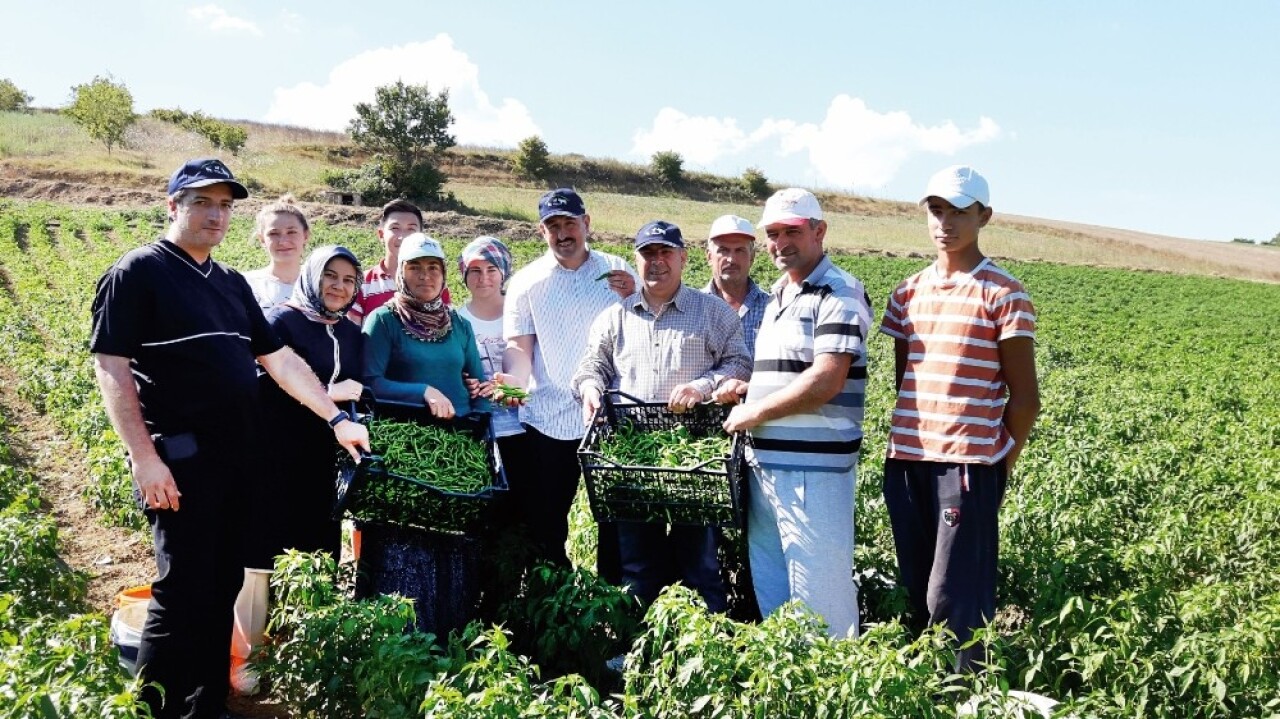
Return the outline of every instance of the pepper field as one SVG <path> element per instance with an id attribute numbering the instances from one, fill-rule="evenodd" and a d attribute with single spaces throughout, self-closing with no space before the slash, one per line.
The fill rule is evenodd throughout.
<path id="1" fill-rule="evenodd" d="M 1012 479 L 1002 514 L 1000 610 L 988 640 L 992 667 L 966 688 L 946 682 L 947 649 L 936 636 L 910 637 L 898 624 L 905 600 L 894 584 L 893 548 L 879 484 L 892 395 L 892 341 L 873 333 L 864 449 L 858 477 L 857 560 L 865 634 L 857 641 L 827 640 L 801 611 L 786 612 L 754 625 L 704 613 L 685 591 L 669 592 L 638 626 L 626 598 L 599 584 L 590 571 L 535 574 L 524 589 L 525 605 L 506 608 L 506 632 L 484 626 L 449 641 L 404 632 L 406 604 L 396 599 L 351 603 L 324 580 L 328 570 L 306 556 L 291 557 L 280 574 L 274 633 L 277 649 L 265 678 L 293 716 L 816 717 L 861 716 L 952 716 L 971 693 L 987 698 L 978 715 L 1003 716 L 998 695 L 1015 688 L 1059 699 L 1065 712 L 1082 717 L 1280 717 L 1280 287 L 1232 280 L 1029 263 L 1002 263 L 1027 285 L 1038 312 L 1037 356 L 1043 411 Z M 140 528 L 118 442 L 105 419 L 86 348 L 95 279 L 122 253 L 159 235 L 162 212 L 106 211 L 0 201 L 0 361 L 20 378 L 19 394 L 86 450 L 86 493 L 104 521 Z M 129 716 L 128 679 L 115 670 L 104 618 L 84 605 L 85 576 L 62 565 L 56 555 L 56 527 L 40 497 L 41 480 L 11 458 L 12 418 L 0 420 L 0 572 L 0 716 Z M 868 286 L 877 318 L 893 285 L 929 260 L 862 254 L 835 258 Z M 370 230 L 319 225 L 311 244 L 344 243 L 369 264 L 382 250 Z M 265 263 L 242 217 L 214 256 L 242 270 Z M 625 681 L 611 685 L 594 662 L 620 644 L 631 649 Z M 520 265 L 543 249 L 531 238 L 512 242 Z M 706 264 L 696 255 L 685 278 L 696 287 L 707 281 Z M 572 542 L 583 561 L 587 524 L 580 516 Z M 448 280 L 455 298 L 466 297 L 454 266 Z M 777 272 L 760 260 L 754 276 L 772 279 Z M 453 257 L 468 237 L 444 242 Z"/>

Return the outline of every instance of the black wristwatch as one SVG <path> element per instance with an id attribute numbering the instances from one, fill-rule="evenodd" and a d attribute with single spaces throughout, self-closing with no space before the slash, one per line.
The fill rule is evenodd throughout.
<path id="1" fill-rule="evenodd" d="M 344 421 L 347 421 L 352 419 L 349 413 L 343 410 L 327 422 L 331 428 L 336 428 L 336 426 Z"/>

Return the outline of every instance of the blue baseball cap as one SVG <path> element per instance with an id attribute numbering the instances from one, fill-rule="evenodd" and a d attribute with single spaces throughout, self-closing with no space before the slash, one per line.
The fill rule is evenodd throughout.
<path id="1" fill-rule="evenodd" d="M 167 193 L 170 197 L 183 189 L 203 187 L 218 184 L 227 184 L 231 187 L 233 199 L 245 199 L 249 197 L 249 191 L 236 180 L 226 165 L 216 158 L 201 158 L 188 161 L 174 172 L 169 181 Z"/>
<path id="2" fill-rule="evenodd" d="M 685 248 L 681 231 L 677 225 L 664 221 L 654 221 L 643 226 L 635 236 L 635 248 L 638 250 L 650 244 L 659 243 L 678 248 Z"/>
<path id="3" fill-rule="evenodd" d="M 546 193 L 540 198 L 538 206 L 540 223 L 549 217 L 559 215 L 574 217 L 581 217 L 587 213 L 582 198 L 571 188 L 559 188 Z"/>

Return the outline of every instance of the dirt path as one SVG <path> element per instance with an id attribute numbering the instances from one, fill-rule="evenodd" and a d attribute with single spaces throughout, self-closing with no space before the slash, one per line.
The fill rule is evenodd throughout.
<path id="1" fill-rule="evenodd" d="M 36 413 L 32 406 L 17 394 L 19 379 L 13 367 L 0 366 L 0 405 L 9 423 L 9 445 L 17 461 L 32 473 L 39 484 L 42 501 L 57 523 L 60 541 L 60 555 L 72 568 L 85 572 L 90 578 L 88 599 L 91 610 L 109 614 L 113 609 L 113 598 L 123 588 L 149 582 L 155 570 L 149 539 L 143 534 L 122 528 L 105 526 L 97 513 L 82 497 L 81 489 L 88 484 L 87 460 L 83 452 L 59 432 L 50 418 Z"/>

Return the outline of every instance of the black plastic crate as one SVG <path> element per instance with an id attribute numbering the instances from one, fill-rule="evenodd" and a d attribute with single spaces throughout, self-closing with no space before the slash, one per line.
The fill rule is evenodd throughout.
<path id="1" fill-rule="evenodd" d="M 723 434 L 722 424 L 730 407 L 706 403 L 680 414 L 672 413 L 664 403 L 644 403 L 617 390 L 607 392 L 592 424 L 581 442 L 578 453 L 592 512 L 597 521 L 633 521 L 730 527 L 742 527 L 744 522 L 742 484 L 743 437 L 738 434 L 731 436 L 729 454 L 693 466 L 681 468 L 624 465 L 605 456 L 601 450 L 603 442 L 615 434 L 625 422 L 642 432 L 670 430 L 682 425 L 695 437 Z"/>
<path id="2" fill-rule="evenodd" d="M 488 468 L 488 486 L 471 494 L 441 488 L 427 479 L 403 475 L 387 469 L 381 456 L 374 454 L 366 457 L 357 465 L 344 450 L 340 453 L 334 518 L 349 517 L 357 521 L 395 527 L 413 528 L 444 533 L 470 535 L 484 528 L 497 501 L 508 488 L 505 473 L 497 463 L 489 414 L 482 413 L 442 420 L 432 417 L 426 407 L 378 401 L 370 412 L 359 413 L 357 420 L 367 425 L 375 417 L 438 427 L 455 432 L 463 433 L 484 444 Z"/>

